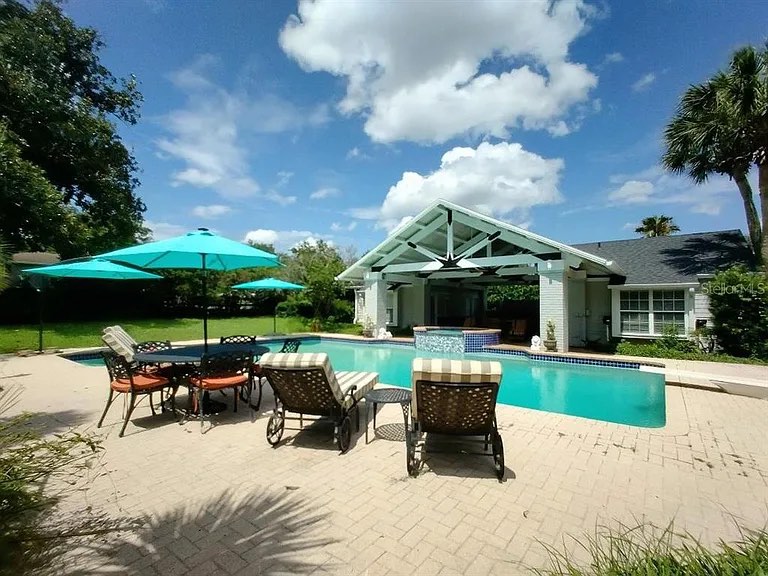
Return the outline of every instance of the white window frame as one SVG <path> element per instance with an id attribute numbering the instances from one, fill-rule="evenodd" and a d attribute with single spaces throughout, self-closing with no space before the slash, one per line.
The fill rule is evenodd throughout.
<path id="1" fill-rule="evenodd" d="M 656 329 L 654 321 L 653 298 L 653 291 L 659 291 L 682 290 L 684 294 L 684 308 L 682 312 L 684 320 L 684 332 L 678 335 L 682 337 L 690 333 L 695 324 L 694 313 L 694 300 L 695 284 L 677 284 L 675 285 L 659 285 L 609 286 L 612 292 L 612 328 L 611 332 L 613 337 L 622 337 L 644 339 L 656 339 L 664 335 Z M 623 292 L 646 292 L 648 297 L 649 333 L 621 332 L 621 296 Z M 647 311 L 639 311 L 644 313 Z"/>

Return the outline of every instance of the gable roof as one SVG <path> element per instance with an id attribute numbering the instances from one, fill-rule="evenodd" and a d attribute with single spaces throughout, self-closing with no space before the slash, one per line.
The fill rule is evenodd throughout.
<path id="1" fill-rule="evenodd" d="M 424 256 L 408 246 L 411 241 L 435 252 L 444 251 L 446 246 L 446 234 L 444 229 L 447 213 L 452 213 L 457 253 L 472 245 L 478 234 L 489 234 L 499 231 L 498 241 L 507 247 L 520 246 L 533 255 L 558 252 L 579 262 L 584 262 L 606 274 L 623 274 L 623 270 L 613 261 L 539 235 L 519 227 L 439 198 L 413 218 L 397 227 L 388 237 L 338 276 L 340 280 L 361 280 L 365 272 L 384 263 L 397 264 L 408 262 L 424 262 Z"/>
<path id="2" fill-rule="evenodd" d="M 752 265 L 752 256 L 741 230 L 724 230 L 719 231 L 590 243 L 573 245 L 574 247 L 603 258 L 613 260 L 619 264 L 626 274 L 625 284 L 669 284 L 698 282 L 697 274 L 707 275 L 736 264 L 744 264 L 748 266 Z"/>

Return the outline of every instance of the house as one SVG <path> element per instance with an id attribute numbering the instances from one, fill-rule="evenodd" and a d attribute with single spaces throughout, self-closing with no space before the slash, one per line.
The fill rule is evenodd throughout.
<path id="1" fill-rule="evenodd" d="M 710 317 L 704 284 L 719 270 L 737 263 L 750 263 L 750 252 L 743 234 L 736 230 L 567 245 L 441 199 L 437 200 L 411 220 L 398 227 L 386 239 L 339 275 L 339 279 L 356 283 L 356 322 L 368 321 L 378 328 L 385 326 L 407 327 L 420 325 L 509 327 L 510 323 L 528 325 L 526 336 L 545 333 L 548 320 L 553 321 L 560 351 L 613 337 L 646 339 L 661 336 L 668 327 L 674 327 L 681 335 L 707 323 Z M 494 318 L 488 313 L 486 298 L 489 286 L 509 284 L 539 285 L 539 304 Z"/>

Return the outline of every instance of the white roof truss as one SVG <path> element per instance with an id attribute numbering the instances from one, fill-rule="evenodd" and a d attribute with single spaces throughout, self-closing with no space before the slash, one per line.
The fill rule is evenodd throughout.
<path id="1" fill-rule="evenodd" d="M 535 274 L 538 266 L 549 260 L 558 259 L 575 268 L 584 266 L 605 274 L 624 274 L 615 263 L 549 239 L 508 223 L 486 216 L 444 200 L 438 200 L 410 221 L 395 229 L 385 240 L 342 273 L 338 278 L 344 280 L 360 280 L 369 272 L 381 272 L 387 276 L 412 274 L 432 278 L 484 278 Z"/>

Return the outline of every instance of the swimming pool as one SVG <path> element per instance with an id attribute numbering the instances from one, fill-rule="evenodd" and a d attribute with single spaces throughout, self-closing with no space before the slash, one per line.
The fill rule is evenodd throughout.
<path id="1" fill-rule="evenodd" d="M 464 358 L 495 360 L 503 365 L 503 377 L 498 399 L 499 403 L 623 424 L 646 427 L 660 427 L 665 425 L 665 383 L 663 375 L 634 369 L 544 361 L 515 356 L 505 356 L 489 353 L 466 354 Z M 411 347 L 381 344 L 338 342 L 328 339 L 305 339 L 302 344 L 300 352 L 325 352 L 329 354 L 334 369 L 372 371 L 379 372 L 379 381 L 386 384 L 411 388 L 411 362 L 416 357 L 444 357 L 448 355 L 432 353 Z M 101 359 L 85 358 L 76 362 L 94 366 L 103 366 Z M 273 351 L 279 351 L 283 341 L 264 343 Z"/>
<path id="2" fill-rule="evenodd" d="M 499 403 L 624 424 L 646 427 L 660 427 L 665 425 L 665 395 L 663 375 L 638 370 L 541 361 L 485 353 L 465 355 L 464 358 L 498 360 L 503 366 L 503 377 L 498 399 Z M 304 341 L 301 348 L 301 352 L 327 352 L 335 370 L 361 370 L 379 372 L 379 382 L 411 388 L 411 362 L 416 357 L 444 357 L 444 354 L 435 354 L 405 346 L 371 345 L 359 345 L 323 339 Z M 269 346 L 274 350 L 279 350 L 281 343 Z"/>

